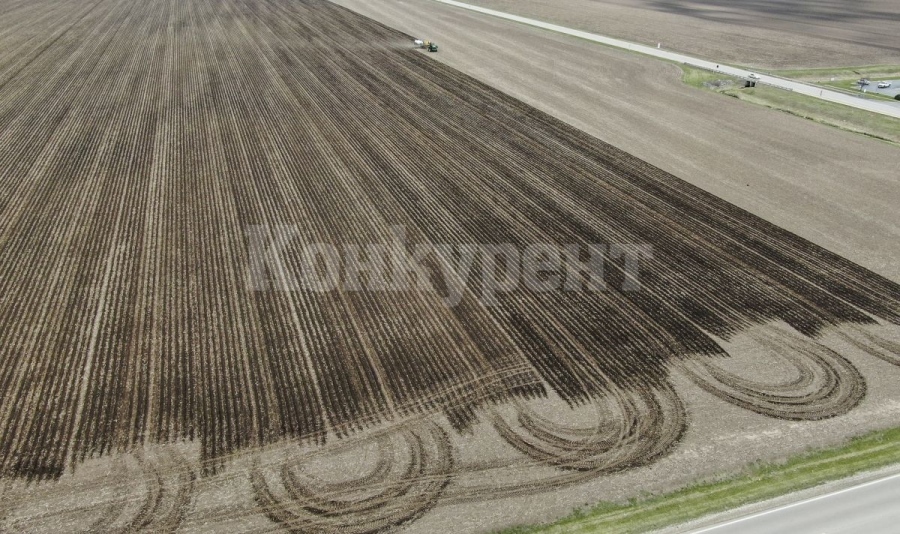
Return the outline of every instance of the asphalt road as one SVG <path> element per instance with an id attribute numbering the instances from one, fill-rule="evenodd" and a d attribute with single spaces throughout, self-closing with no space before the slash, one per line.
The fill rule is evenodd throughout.
<path id="1" fill-rule="evenodd" d="M 750 77 L 751 71 L 671 52 L 664 49 L 642 45 L 561 26 L 460 2 L 453 0 L 433 0 L 438 2 L 540 28 L 577 37 L 606 45 L 624 49 L 700 68 L 718 71 L 729 75 L 746 78 Z M 766 74 L 759 74 L 756 82 L 792 91 L 809 96 L 893 117 L 900 118 L 900 105 L 895 105 L 891 102 L 882 102 L 826 89 Z"/>
<path id="2" fill-rule="evenodd" d="M 892 82 L 892 87 L 884 89 L 879 89 L 877 86 L 877 82 L 871 84 L 870 92 L 872 92 L 893 97 L 896 95 L 900 94 L 900 80 L 893 79 L 891 80 L 884 80 Z"/>
<path id="3" fill-rule="evenodd" d="M 692 531 L 692 534 L 841 534 L 845 533 L 894 534 L 900 531 L 900 474 L 850 488 L 751 515 L 714 526 Z"/>

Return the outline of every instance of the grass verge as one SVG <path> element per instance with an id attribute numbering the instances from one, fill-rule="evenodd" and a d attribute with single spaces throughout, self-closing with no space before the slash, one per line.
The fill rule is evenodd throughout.
<path id="1" fill-rule="evenodd" d="M 579 510 L 570 516 L 550 525 L 507 529 L 501 534 L 604 533 L 641 533 L 685 522 L 711 514 L 776 497 L 854 475 L 858 473 L 900 463 L 900 428 L 876 432 L 854 439 L 844 446 L 805 453 L 782 463 L 754 465 L 728 479 L 697 484 L 669 494 L 633 501 L 627 504 L 601 503 L 592 508 Z"/>
<path id="2" fill-rule="evenodd" d="M 699 88 L 713 91 L 742 100 L 792 114 L 813 121 L 875 138 L 895 144 L 900 144 L 900 121 L 891 117 L 858 109 L 779 89 L 762 85 L 754 88 L 743 88 L 741 80 L 722 74 L 682 65 L 684 83 Z"/>

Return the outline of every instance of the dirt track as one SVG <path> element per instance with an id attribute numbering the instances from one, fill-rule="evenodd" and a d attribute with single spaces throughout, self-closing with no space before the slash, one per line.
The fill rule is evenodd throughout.
<path id="1" fill-rule="evenodd" d="M 87 528 L 110 530 L 232 528 L 367 532 L 424 521 L 436 508 L 504 498 L 527 504 L 529 498 L 663 462 L 709 420 L 691 421 L 701 399 L 773 426 L 785 421 L 860 425 L 858 409 L 873 426 L 897 415 L 879 403 L 899 363 L 900 286 L 416 51 L 408 36 L 325 2 L 140 2 L 101 0 L 91 7 L 57 2 L 6 4 L 16 23 L 1 30 L 9 45 L 0 59 L 0 269 L 3 300 L 0 309 L 0 520 L 10 529 Z M 629 271 L 621 258 L 609 261 L 606 291 L 589 281 L 589 290 L 537 292 L 517 286 L 484 303 L 485 277 L 473 278 L 457 307 L 445 306 L 441 290 L 326 291 L 277 285 L 308 266 L 304 243 L 367 244 L 398 240 L 398 226 L 407 244 L 577 245 L 637 243 L 653 247 L 640 273 L 641 291 L 624 290 Z M 299 234 L 268 267 L 271 287 L 254 287 L 246 276 L 255 257 L 247 232 L 278 238 L 282 225 L 294 225 Z M 433 277 L 447 257 L 439 251 L 420 266 Z M 477 257 L 475 269 L 494 272 L 486 257 Z M 758 377 L 759 367 L 782 372 Z"/>
<path id="2" fill-rule="evenodd" d="M 713 60 L 750 67 L 778 69 L 897 64 L 900 56 L 900 34 L 897 29 L 900 18 L 900 7 L 891 0 L 877 0 L 860 3 L 823 0 L 769 0 L 750 2 L 739 0 L 601 0 L 475 0 L 469 3 L 639 43 L 653 45 L 660 43 L 669 49 Z"/>

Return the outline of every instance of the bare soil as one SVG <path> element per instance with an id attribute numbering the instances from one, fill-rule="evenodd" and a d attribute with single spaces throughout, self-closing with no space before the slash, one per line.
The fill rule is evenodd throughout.
<path id="1" fill-rule="evenodd" d="M 878 0 L 856 3 L 827 0 L 766 0 L 749 2 L 738 0 L 472 0 L 472 4 L 644 44 L 660 44 L 665 48 L 716 61 L 756 68 L 776 69 L 897 64 L 900 54 L 900 6 L 891 0 Z"/>
<path id="2" fill-rule="evenodd" d="M 506 40 L 491 61 L 457 51 L 437 59 L 411 47 L 412 36 L 327 2 L 159 1 L 100 0 L 89 6 L 46 0 L 3 4 L 16 22 L 0 29 L 8 44 L 0 58 L 0 521 L 4 530 L 197 531 L 229 529 L 359 533 L 396 529 L 478 531 L 565 514 L 574 504 L 670 488 L 758 456 L 768 458 L 900 422 L 895 387 L 900 365 L 900 290 L 896 274 L 859 265 L 873 259 L 854 247 L 849 260 L 493 87 L 448 64 L 453 60 L 499 66 Z M 446 306 L 440 290 L 332 290 L 277 285 L 310 267 L 303 244 L 379 244 L 397 237 L 401 226 L 410 244 L 647 244 L 654 250 L 640 271 L 641 291 L 623 290 L 626 269 L 621 259 L 609 262 L 607 290 L 541 293 L 518 287 L 483 302 L 484 277 L 472 279 L 457 307 Z M 896 184 L 873 170 L 896 155 L 879 144 L 828 130 L 829 163 L 857 148 L 869 156 L 862 192 L 854 192 L 829 172 L 819 200 L 859 200 L 837 214 L 856 231 L 873 231 L 871 210 L 889 212 Z M 250 284 L 249 270 L 262 253 L 247 243 L 249 233 L 295 227 L 298 238 L 266 256 L 268 285 Z M 656 142 L 648 131 L 639 146 L 658 157 L 662 149 L 698 170 L 712 164 L 670 141 L 677 127 L 643 116 L 662 132 Z M 758 115 L 748 123 L 776 128 L 767 161 L 812 158 L 811 145 L 792 154 L 774 115 Z M 808 205 L 789 178 L 770 165 L 762 178 L 795 194 L 775 210 Z M 644 111 L 623 102 L 607 127 L 630 129 Z M 546 45 L 525 32 L 511 66 L 538 65 L 527 49 Z M 525 68 L 515 82 L 546 91 L 538 71 Z M 695 99 L 698 125 L 705 100 L 678 89 L 670 94 Z M 570 44 L 551 40 L 546 65 Z M 585 87 L 582 79 L 564 74 L 557 83 Z M 587 119 L 596 100 L 575 100 Z M 396 2 L 398 21 L 416 16 Z M 437 257 L 419 266 L 433 277 Z M 896 232 L 896 213 L 879 226 Z M 432 18 L 471 33 L 451 18 Z M 834 241 L 851 248 L 850 233 Z M 826 130 L 800 130 L 809 139 Z"/>
<path id="3" fill-rule="evenodd" d="M 425 0 L 339 0 L 341 4 L 409 34 L 438 41 L 444 46 L 431 58 L 441 61 L 748 211 L 893 280 L 900 281 L 900 215 L 894 207 L 900 204 L 900 179 L 893 170 L 900 167 L 900 151 L 895 146 L 775 111 L 685 86 L 678 66 Z"/>

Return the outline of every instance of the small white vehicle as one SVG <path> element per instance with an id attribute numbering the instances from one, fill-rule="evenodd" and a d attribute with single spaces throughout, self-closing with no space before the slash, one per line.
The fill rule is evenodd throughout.
<path id="1" fill-rule="evenodd" d="M 752 79 L 760 79 L 760 77 L 758 74 L 754 73 L 750 72 L 752 73 L 749 73 L 748 77 Z"/>
<path id="2" fill-rule="evenodd" d="M 414 41 L 414 45 L 418 48 L 419 48 L 423 47 L 424 43 L 424 41 L 420 39 L 415 39 Z"/>
<path id="3" fill-rule="evenodd" d="M 892 85 L 892 83 L 890 82 L 885 81 L 878 83 L 877 87 L 880 89 L 890 88 Z"/>

